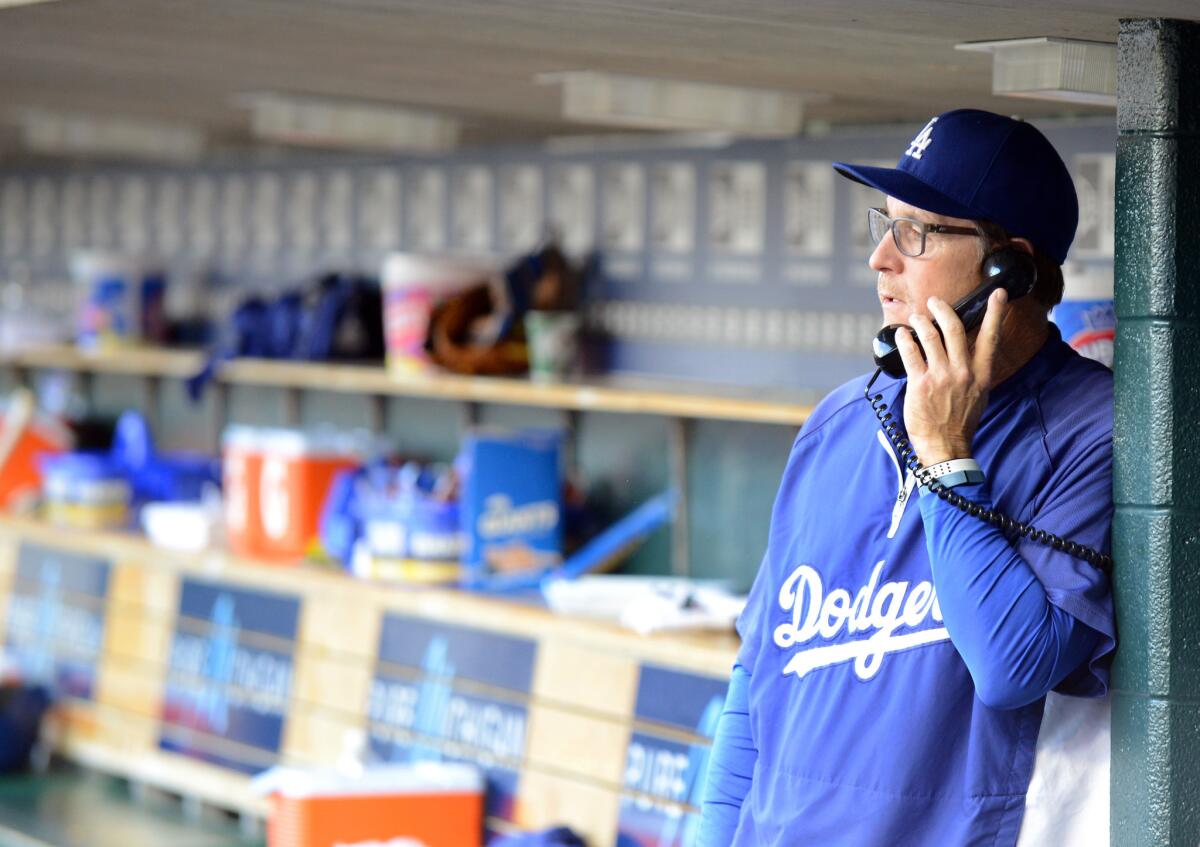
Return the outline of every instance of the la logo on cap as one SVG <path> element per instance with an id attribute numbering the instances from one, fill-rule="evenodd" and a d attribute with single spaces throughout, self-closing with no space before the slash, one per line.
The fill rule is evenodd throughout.
<path id="1" fill-rule="evenodd" d="M 932 142 L 932 134 L 933 126 L 937 121 L 939 117 L 933 117 L 910 143 L 910 145 L 904 155 L 920 160 L 924 152 Z"/>

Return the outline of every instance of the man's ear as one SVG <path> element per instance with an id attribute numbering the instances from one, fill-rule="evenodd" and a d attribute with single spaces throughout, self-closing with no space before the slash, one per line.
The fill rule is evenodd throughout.
<path id="1" fill-rule="evenodd" d="M 1035 256 L 1035 250 L 1032 244 L 1028 239 L 1015 237 L 1011 239 L 1010 244 L 1011 245 L 1027 253 L 1031 256 Z"/>

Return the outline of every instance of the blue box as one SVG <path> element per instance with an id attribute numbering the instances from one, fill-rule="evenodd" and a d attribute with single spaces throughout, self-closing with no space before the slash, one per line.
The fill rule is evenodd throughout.
<path id="1" fill-rule="evenodd" d="M 469 582 L 500 574 L 547 569 L 560 563 L 562 558 L 563 516 L 561 460 L 562 437 L 558 432 L 524 431 L 509 433 L 479 431 L 466 437 L 459 460 L 459 469 L 464 481 L 460 504 L 462 528 L 467 540 L 464 562 Z"/>
<path id="2" fill-rule="evenodd" d="M 1100 362 L 1111 368 L 1113 363 L 1116 321 L 1113 299 L 1065 299 L 1052 310 L 1051 318 L 1058 326 L 1064 340 L 1082 355 Z"/>

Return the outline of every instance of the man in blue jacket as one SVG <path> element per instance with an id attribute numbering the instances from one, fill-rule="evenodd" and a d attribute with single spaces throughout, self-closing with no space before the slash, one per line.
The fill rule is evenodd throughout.
<path id="1" fill-rule="evenodd" d="M 711 758 L 699 841 L 703 845 L 819 845 L 823 847 L 945 847 L 952 845 L 1011 846 L 1017 844 L 1047 692 L 1093 697 L 1105 694 L 1115 635 L 1109 580 L 1102 569 L 1028 539 L 1015 540 L 921 487 L 883 432 L 864 394 L 867 376 L 836 389 L 817 407 L 794 443 L 775 503 L 767 550 L 738 628 L 743 640 Z M 870 213 L 883 324 L 906 324 L 896 337 L 908 376 L 875 383 L 921 461 L 956 495 L 1091 548 L 1107 550 L 1111 516 L 1112 374 L 1067 347 L 1046 314 L 1062 297 L 1062 268 L 1078 222 L 1077 198 L 1068 170 L 1050 143 L 1031 125 L 981 111 L 957 110 L 934 117 L 903 151 L 896 169 L 834 164 L 839 173 L 883 192 L 885 206 Z M 1003 291 L 992 295 L 979 331 L 967 332 L 950 306 L 979 285 L 982 258 L 1002 245 L 1032 254 L 1039 276 L 1031 294 L 1009 303 Z"/>

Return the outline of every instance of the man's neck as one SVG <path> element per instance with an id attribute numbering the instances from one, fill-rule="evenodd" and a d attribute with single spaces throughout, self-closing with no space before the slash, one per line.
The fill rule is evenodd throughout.
<path id="1" fill-rule="evenodd" d="M 991 387 L 997 386 L 1013 375 L 1032 359 L 1045 343 L 1049 330 L 1048 321 L 1044 313 L 1022 314 L 1014 309 L 1006 317 L 1001 329 L 1001 338 L 995 354 Z"/>

